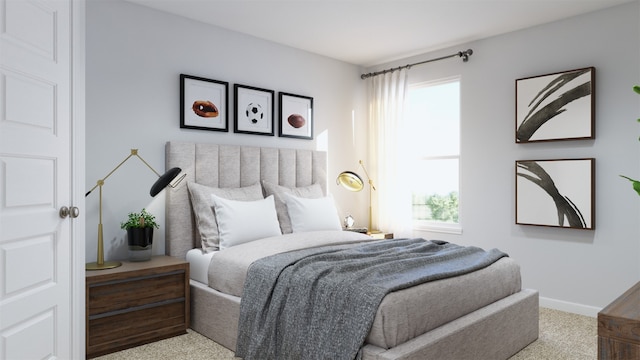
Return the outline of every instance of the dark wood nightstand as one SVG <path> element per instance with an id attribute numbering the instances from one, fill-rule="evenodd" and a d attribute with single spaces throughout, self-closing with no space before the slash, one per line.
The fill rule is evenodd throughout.
<path id="1" fill-rule="evenodd" d="M 107 270 L 86 271 L 86 356 L 89 358 L 113 352 L 185 333 L 189 325 L 190 310 L 189 265 L 186 261 L 167 256 L 154 256 L 150 261 L 136 262 L 124 261 L 121 267 Z"/>
<path id="2" fill-rule="evenodd" d="M 617 360 L 640 360 L 640 282 L 639 282 L 598 313 L 598 359 Z"/>
<path id="3" fill-rule="evenodd" d="M 377 231 L 369 232 L 367 228 L 366 227 L 364 228 L 343 228 L 344 231 L 349 231 L 356 232 L 369 235 L 370 236 L 375 239 L 392 239 L 394 238 L 394 234 L 385 232 Z"/>

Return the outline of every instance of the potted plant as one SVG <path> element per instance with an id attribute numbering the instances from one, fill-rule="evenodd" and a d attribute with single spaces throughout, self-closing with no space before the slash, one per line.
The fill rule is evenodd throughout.
<path id="1" fill-rule="evenodd" d="M 150 260 L 152 251 L 153 229 L 160 226 L 156 223 L 155 216 L 149 213 L 143 208 L 140 213 L 133 212 L 128 214 L 127 221 L 121 223 L 121 228 L 127 231 L 129 254 L 130 261 L 143 261 Z"/>
<path id="2" fill-rule="evenodd" d="M 633 179 L 623 175 L 619 175 L 622 177 L 632 182 L 633 188 L 640 196 L 640 181 Z M 640 86 L 637 85 L 633 87 L 633 89 L 636 93 L 640 94 Z M 639 122 L 640 122 L 640 118 L 636 120 Z"/>

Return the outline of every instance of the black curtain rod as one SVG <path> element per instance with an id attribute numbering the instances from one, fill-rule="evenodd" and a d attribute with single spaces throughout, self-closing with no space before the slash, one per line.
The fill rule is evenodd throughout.
<path id="1" fill-rule="evenodd" d="M 468 50 L 445 56 L 420 62 L 415 63 L 397 67 L 398 68 L 393 68 L 371 73 L 363 74 L 361 75 L 361 79 L 365 79 L 370 77 L 388 73 L 406 68 L 410 68 L 410 67 L 427 63 L 446 59 L 457 56 L 462 58 L 463 62 L 467 62 L 469 58 L 473 53 L 473 49 L 468 49 Z"/>

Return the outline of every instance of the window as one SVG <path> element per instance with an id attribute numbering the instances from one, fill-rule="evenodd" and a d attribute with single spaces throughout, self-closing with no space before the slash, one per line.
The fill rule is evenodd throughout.
<path id="1" fill-rule="evenodd" d="M 433 82 L 410 85 L 407 99 L 405 123 L 409 129 L 407 143 L 414 158 L 409 176 L 412 195 L 413 220 L 415 229 L 460 233 L 459 204 L 460 119 L 460 79 L 456 78 Z"/>

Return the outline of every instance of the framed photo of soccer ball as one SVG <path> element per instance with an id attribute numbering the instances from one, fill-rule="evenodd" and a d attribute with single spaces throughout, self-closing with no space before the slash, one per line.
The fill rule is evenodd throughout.
<path id="1" fill-rule="evenodd" d="M 234 133 L 241 133 L 274 136 L 274 91 L 272 90 L 258 88 L 244 85 L 234 84 L 235 102 L 235 114 Z"/>
<path id="2" fill-rule="evenodd" d="M 280 118 L 279 137 L 286 137 L 313 140 L 313 98 L 311 97 L 279 92 L 279 99 Z"/>

